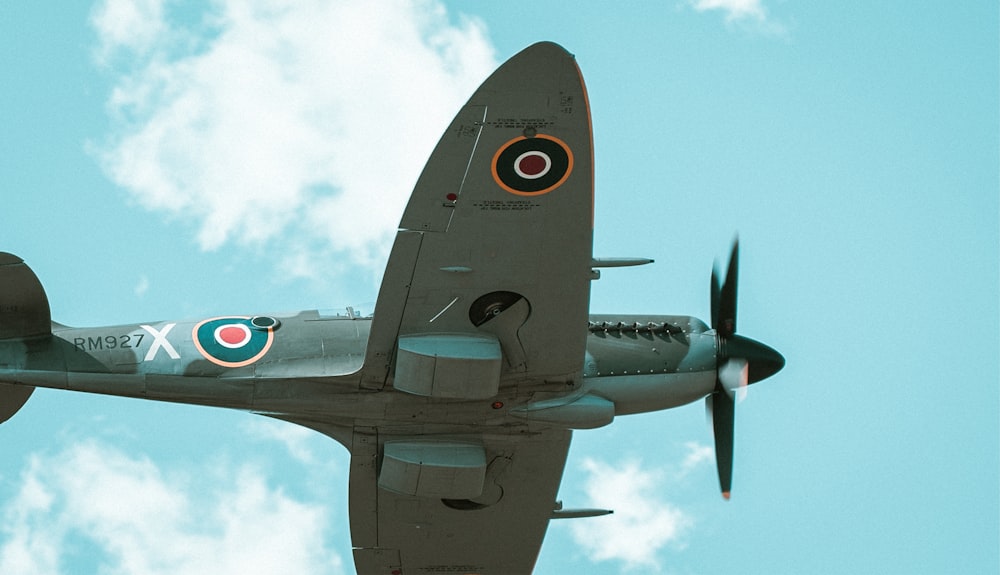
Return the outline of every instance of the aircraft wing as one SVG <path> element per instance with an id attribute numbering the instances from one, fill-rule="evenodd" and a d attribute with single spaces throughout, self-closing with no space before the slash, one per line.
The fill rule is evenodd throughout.
<path id="1" fill-rule="evenodd" d="M 576 381 L 580 376 L 586 340 L 592 254 L 593 169 L 591 128 L 586 91 L 574 57 L 556 44 L 539 42 L 511 58 L 481 85 L 446 130 L 421 174 L 404 213 L 377 300 L 361 386 L 376 390 L 401 378 L 393 369 L 401 348 L 422 347 L 425 354 L 434 355 L 440 346 L 498 344 L 502 350 L 502 385 Z M 488 397 L 490 389 L 451 390 L 449 397 Z M 467 339 L 453 338 L 435 342 L 434 334 L 466 334 Z M 408 390 L 433 396 L 430 386 Z"/>
<path id="2" fill-rule="evenodd" d="M 529 47 L 505 63 L 480 86 L 444 133 L 420 176 L 403 215 L 378 296 L 360 384 L 362 388 L 399 394 L 390 398 L 385 419 L 356 423 L 351 433 L 350 511 L 352 536 L 358 573 L 530 573 L 553 511 L 572 432 L 502 418 L 504 401 L 521 402 L 556 388 L 562 393 L 581 382 L 586 344 L 592 257 L 593 189 L 592 135 L 586 92 L 574 57 L 556 44 L 542 43 Z M 404 421 L 390 413 L 408 414 Z"/>
<path id="3" fill-rule="evenodd" d="M 404 573 L 465 573 L 506 575 L 531 573 L 553 510 L 571 438 L 570 430 L 549 430 L 526 437 L 499 436 L 482 438 L 489 457 L 484 494 L 472 500 L 454 500 L 402 495 L 377 487 L 377 436 L 355 432 L 350 475 L 350 511 L 352 542 L 358 575 Z"/>

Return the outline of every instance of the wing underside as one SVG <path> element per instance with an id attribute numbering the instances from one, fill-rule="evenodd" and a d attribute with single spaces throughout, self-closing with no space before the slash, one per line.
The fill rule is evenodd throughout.
<path id="1" fill-rule="evenodd" d="M 469 499 L 419 497 L 398 494 L 378 487 L 378 454 L 385 444 L 372 429 L 365 433 L 358 430 L 355 435 L 350 477 L 351 527 L 356 567 L 359 574 L 428 573 L 526 574 L 531 572 L 553 511 L 570 441 L 570 430 L 552 430 L 525 436 L 496 436 L 483 438 L 487 456 L 486 487 L 480 496 Z"/>
<path id="2" fill-rule="evenodd" d="M 575 380 L 581 372 L 589 304 L 593 198 L 592 139 L 586 92 L 574 57 L 555 44 L 543 43 L 529 47 L 499 68 L 472 96 L 443 135 L 417 183 L 406 208 L 381 286 L 361 386 L 378 390 L 399 377 L 393 368 L 402 341 L 432 334 L 458 334 L 495 341 L 501 352 L 500 378 L 504 384 Z M 489 390 L 471 390 L 466 397 L 489 395 Z"/>
<path id="3" fill-rule="evenodd" d="M 529 427 L 523 420 L 502 420 L 504 402 L 522 405 L 540 393 L 572 391 L 581 382 L 586 345 L 592 254 L 593 183 L 591 126 L 585 89 L 574 57 L 555 44 L 539 43 L 526 49 L 499 68 L 471 97 L 441 138 L 418 181 L 405 210 L 380 290 L 360 382 L 362 389 L 383 391 L 385 419 L 356 421 L 344 440 L 351 448 L 350 507 L 352 537 L 359 574 L 440 573 L 530 573 L 552 514 L 571 436 L 568 430 Z M 443 426 L 434 431 L 417 419 Z"/>

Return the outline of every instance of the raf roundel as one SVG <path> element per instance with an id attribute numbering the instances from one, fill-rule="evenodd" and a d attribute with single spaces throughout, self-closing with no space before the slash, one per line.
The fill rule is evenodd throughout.
<path id="1" fill-rule="evenodd" d="M 500 147 L 494 156 L 491 167 L 494 179 L 501 188 L 516 195 L 529 196 L 543 195 L 557 188 L 565 182 L 573 169 L 573 155 L 568 146 L 560 140 L 551 136 L 539 134 L 533 137 L 519 137 L 509 141 Z"/>
<path id="2" fill-rule="evenodd" d="M 194 326 L 192 334 L 196 349 L 209 361 L 220 366 L 233 368 L 249 365 L 257 361 L 265 355 L 272 345 L 274 337 L 273 327 L 261 327 L 253 323 L 250 317 L 222 317 L 205 320 Z"/>

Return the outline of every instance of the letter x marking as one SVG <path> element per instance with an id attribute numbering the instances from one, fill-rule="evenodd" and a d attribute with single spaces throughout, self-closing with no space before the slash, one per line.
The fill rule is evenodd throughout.
<path id="1" fill-rule="evenodd" d="M 150 361 L 154 359 L 159 349 L 163 348 L 170 358 L 175 360 L 180 358 L 179 354 L 166 338 L 166 336 L 176 324 L 171 323 L 165 325 L 162 330 L 158 330 L 148 325 L 141 325 L 140 327 L 150 334 L 154 339 L 145 357 L 144 361 Z"/>

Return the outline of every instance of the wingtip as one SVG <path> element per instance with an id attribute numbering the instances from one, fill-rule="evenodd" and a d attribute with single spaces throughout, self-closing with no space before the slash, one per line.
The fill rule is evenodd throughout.
<path id="1" fill-rule="evenodd" d="M 722 492 L 722 497 L 723 495 L 724 500 L 729 501 L 731 495 L 729 491 L 726 491 Z"/>

